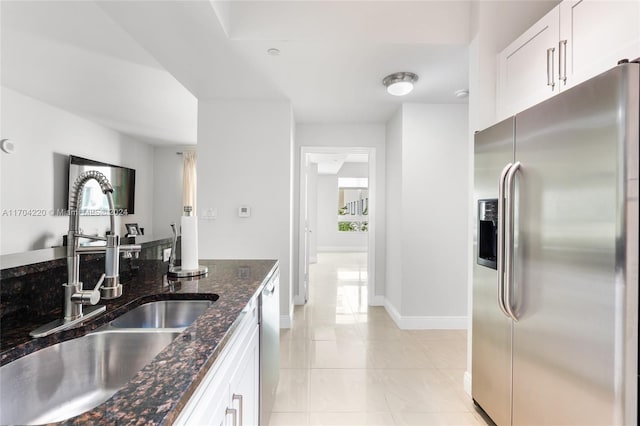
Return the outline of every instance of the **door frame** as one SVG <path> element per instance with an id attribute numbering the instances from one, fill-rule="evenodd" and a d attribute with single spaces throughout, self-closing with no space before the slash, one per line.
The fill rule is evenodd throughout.
<path id="1" fill-rule="evenodd" d="M 305 173 L 306 169 L 305 164 L 307 154 L 318 153 L 368 153 L 368 162 L 369 204 L 368 210 L 369 222 L 367 244 L 367 302 L 369 306 L 375 305 L 375 267 L 376 249 L 375 244 L 377 227 L 376 222 L 376 147 L 368 147 L 301 146 L 300 151 L 298 177 L 299 186 L 298 231 L 298 281 L 294 296 L 294 305 L 305 305 L 308 295 L 304 293 L 305 256 L 304 252 L 305 236 L 305 219 L 304 215 L 306 196 Z"/>

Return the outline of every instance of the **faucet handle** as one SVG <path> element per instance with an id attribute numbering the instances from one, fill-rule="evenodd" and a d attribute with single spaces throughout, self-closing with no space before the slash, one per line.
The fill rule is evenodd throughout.
<path id="1" fill-rule="evenodd" d="M 98 292 L 106 276 L 104 272 L 99 279 L 97 283 L 92 291 L 94 292 Z"/>
<path id="2" fill-rule="evenodd" d="M 95 305 L 99 302 L 100 298 L 100 292 L 99 290 L 105 278 L 105 274 L 103 273 L 97 283 L 93 290 L 80 290 L 76 292 L 71 296 L 71 300 L 77 303 L 81 303 L 83 305 Z"/>
<path id="3" fill-rule="evenodd" d="M 100 288 L 105 278 L 105 274 L 103 273 L 95 286 L 93 290 L 86 291 L 89 297 L 88 304 L 93 305 L 96 305 L 99 301 L 101 297 L 100 292 Z M 83 304 L 87 304 L 83 302 Z"/>

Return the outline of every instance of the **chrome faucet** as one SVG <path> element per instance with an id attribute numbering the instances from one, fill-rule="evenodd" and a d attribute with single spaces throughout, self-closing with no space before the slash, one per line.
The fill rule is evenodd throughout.
<path id="1" fill-rule="evenodd" d="M 115 212 L 112 193 L 113 188 L 106 176 L 96 170 L 90 170 L 79 175 L 70 191 L 69 214 L 69 228 L 67 236 L 67 264 L 68 282 L 64 284 L 64 317 L 60 319 L 47 324 L 31 332 L 32 337 L 43 337 L 62 330 L 70 328 L 85 320 L 105 311 L 106 306 L 95 306 L 101 298 L 106 299 L 116 298 L 122 296 L 122 286 L 119 281 L 119 259 L 120 251 L 133 252 L 139 252 L 141 247 L 137 245 L 120 245 L 118 236 L 115 232 Z M 82 191 L 87 182 L 92 179 L 97 181 L 108 201 L 110 220 L 110 229 L 104 237 L 85 235 L 79 230 L 80 207 L 82 203 Z M 105 253 L 105 271 L 92 290 L 83 290 L 83 285 L 79 278 L 80 254 Z M 80 238 L 106 241 L 106 246 L 80 246 Z M 84 305 L 91 305 L 87 310 L 83 312 Z"/>
<path id="2" fill-rule="evenodd" d="M 177 247 L 177 244 L 178 232 L 176 228 L 176 223 L 174 222 L 170 224 L 170 226 L 172 228 L 172 232 L 173 236 L 171 252 L 169 260 L 169 271 L 171 272 L 175 267 L 175 255 Z"/>

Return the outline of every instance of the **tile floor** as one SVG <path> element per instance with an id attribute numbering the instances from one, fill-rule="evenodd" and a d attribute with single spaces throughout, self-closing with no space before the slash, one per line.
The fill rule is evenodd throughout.
<path id="1" fill-rule="evenodd" d="M 275 426 L 428 425 L 484 425 L 488 424 L 475 409 L 472 401 L 463 389 L 463 377 L 466 366 L 466 330 L 428 330 L 412 331 L 400 330 L 382 307 L 367 307 L 366 253 L 318 253 L 318 264 L 310 265 L 310 295 L 308 305 L 295 307 L 293 328 L 281 331 L 281 358 L 280 381 L 270 425 Z"/>

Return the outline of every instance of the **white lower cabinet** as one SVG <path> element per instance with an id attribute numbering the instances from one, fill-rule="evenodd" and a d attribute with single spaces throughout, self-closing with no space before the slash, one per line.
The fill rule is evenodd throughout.
<path id="1" fill-rule="evenodd" d="M 254 299 L 245 311 L 245 316 L 232 338 L 217 361 L 207 373 L 205 377 L 187 403 L 174 424 L 180 425 L 243 426 L 257 426 L 259 422 L 259 331 L 257 305 Z"/>
<path id="2" fill-rule="evenodd" d="M 229 415 L 238 417 L 233 422 L 228 424 L 232 426 L 257 426 L 259 422 L 259 332 L 258 327 L 256 327 L 252 336 L 252 339 L 231 380 L 230 387 L 231 400 L 230 404 Z"/>

